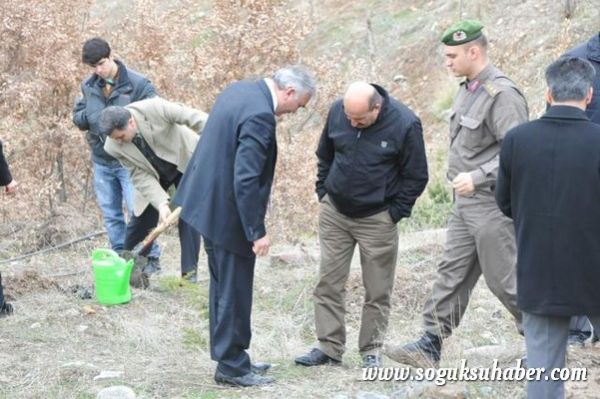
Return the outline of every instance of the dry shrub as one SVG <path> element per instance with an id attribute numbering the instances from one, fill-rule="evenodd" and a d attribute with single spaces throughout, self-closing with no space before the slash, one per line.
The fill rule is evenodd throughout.
<path id="1" fill-rule="evenodd" d="M 297 46 L 307 29 L 306 18 L 287 7 L 286 2 L 269 0 L 215 2 L 210 10 L 204 12 L 197 1 L 185 0 L 169 5 L 157 0 L 139 1 L 129 6 L 131 12 L 115 20 L 103 21 L 102 16 L 93 22 L 90 17 L 91 1 L 58 0 L 33 0 L 25 4 L 16 0 L 6 0 L 0 6 L 4 21 L 0 28 L 3 39 L 0 47 L 0 127 L 13 173 L 22 186 L 19 197 L 3 198 L 1 217 L 5 221 L 20 219 L 33 223 L 46 220 L 65 206 L 76 220 L 93 209 L 97 219 L 98 211 L 89 201 L 93 198 L 88 147 L 81 132 L 72 125 L 71 112 L 74 99 L 80 94 L 79 83 L 92 71 L 80 62 L 81 45 L 88 38 L 96 35 L 104 37 L 110 42 L 116 56 L 123 59 L 127 65 L 149 76 L 163 97 L 184 102 L 208 111 L 216 95 L 230 82 L 247 77 L 267 76 L 280 66 L 300 62 Z M 277 184 L 285 186 L 288 182 L 284 179 Z M 303 145 L 288 142 L 296 148 Z M 104 17 L 112 10 L 104 10 Z"/>
<path id="2" fill-rule="evenodd" d="M 5 0 L 0 5 L 2 20 L 0 27 L 0 126 L 1 138 L 6 144 L 8 158 L 14 177 L 20 184 L 20 192 L 18 196 L 2 199 L 4 221 L 20 220 L 41 222 L 52 215 L 61 204 L 67 202 L 83 204 L 88 198 L 89 166 L 87 160 L 86 145 L 81 134 L 72 128 L 70 113 L 74 95 L 79 84 L 76 72 L 77 63 L 69 61 L 78 58 L 78 44 L 74 39 L 80 32 L 81 26 L 75 22 L 88 11 L 90 1 L 70 0 L 23 2 L 16 0 Z"/>
<path id="3" fill-rule="evenodd" d="M 198 0 L 139 0 L 132 2 L 77 0 L 5 0 L 0 3 L 2 17 L 0 51 L 0 138 L 4 140 L 9 161 L 22 190 L 19 196 L 9 198 L 1 194 L 0 222 L 20 220 L 39 223 L 64 208 L 73 216 L 69 236 L 78 233 L 81 218 L 92 216 L 99 225 L 99 212 L 93 201 L 88 147 L 81 132 L 71 124 L 71 111 L 75 97 L 79 95 L 79 84 L 91 71 L 80 62 L 81 43 L 93 36 L 102 36 L 110 42 L 116 56 L 151 79 L 162 96 L 209 111 L 216 96 L 227 84 L 239 79 L 267 76 L 282 65 L 301 63 L 313 70 L 319 81 L 317 98 L 310 103 L 308 110 L 282 118 L 278 126 L 279 162 L 270 210 L 270 233 L 275 239 L 293 240 L 316 231 L 317 205 L 314 192 L 316 161 L 314 153 L 329 106 L 352 80 L 366 80 L 380 83 L 392 94 L 414 109 L 423 121 L 430 160 L 446 146 L 446 125 L 431 108 L 432 93 L 448 85 L 439 54 L 439 32 L 454 19 L 446 11 L 416 13 L 423 3 L 408 10 L 424 20 L 394 18 L 393 7 L 386 13 L 367 10 L 365 19 L 352 11 L 357 7 L 340 2 L 319 5 L 313 1 L 296 3 L 283 0 L 224 0 L 213 2 Z M 529 98 L 541 98 L 541 65 L 586 35 L 587 30 L 574 24 L 574 19 L 561 21 L 560 33 L 534 32 L 529 27 L 529 15 L 519 12 L 519 26 L 528 27 L 508 36 L 504 24 L 488 24 L 493 60 L 522 86 Z M 320 29 L 331 15 L 340 16 L 336 24 L 344 25 L 343 36 L 328 35 Z M 543 102 L 538 100 L 532 107 L 533 114 L 542 108 Z M 386 44 L 400 37 L 400 48 Z M 541 40 L 528 39 L 542 33 Z M 352 15 L 356 22 L 348 22 L 347 15 Z M 526 1 L 519 9 L 532 6 Z"/>

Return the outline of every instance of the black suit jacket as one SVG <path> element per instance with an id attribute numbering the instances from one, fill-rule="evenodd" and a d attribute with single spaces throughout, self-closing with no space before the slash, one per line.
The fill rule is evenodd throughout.
<path id="1" fill-rule="evenodd" d="M 264 221 L 275 169 L 277 151 L 276 134 L 276 123 L 272 96 L 265 82 L 261 81 L 242 81 L 231 84 L 219 95 L 211 111 L 202 134 L 175 196 L 174 203 L 182 206 L 182 218 L 215 244 L 241 256 L 253 257 L 252 243 L 266 234 Z"/>
<path id="2" fill-rule="evenodd" d="M 598 286 L 600 272 L 600 126 L 589 121 L 584 112 L 578 108 L 566 106 L 552 106 L 542 118 L 519 126 L 509 131 L 504 139 L 500 155 L 500 165 L 496 188 L 496 199 L 501 212 L 514 219 L 518 251 L 517 262 L 517 288 L 518 304 L 521 309 L 532 314 L 556 316 L 587 315 L 600 315 L 600 292 Z"/>

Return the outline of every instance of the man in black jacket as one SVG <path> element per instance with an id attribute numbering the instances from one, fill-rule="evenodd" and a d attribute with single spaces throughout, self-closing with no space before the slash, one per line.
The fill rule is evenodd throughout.
<path id="1" fill-rule="evenodd" d="M 314 293 L 316 330 L 319 347 L 295 359 L 297 364 L 308 366 L 339 363 L 345 350 L 345 321 L 344 287 L 349 275 L 352 256 L 357 242 L 360 249 L 365 296 L 359 340 L 359 347 L 364 367 L 378 367 L 380 363 L 380 349 L 388 321 L 398 248 L 397 222 L 409 216 L 416 200 L 423 191 L 428 181 L 428 172 L 420 119 L 410 109 L 392 97 L 380 86 L 363 82 L 356 82 L 350 85 L 342 101 L 338 100 L 332 105 L 317 149 L 318 167 L 316 189 L 320 202 L 319 229 L 321 253 L 320 278 Z"/>
<path id="2" fill-rule="evenodd" d="M 11 194 L 15 193 L 18 185 L 16 181 L 12 177 L 9 167 L 4 156 L 2 143 L 0 140 L 0 187 L 4 186 L 6 194 Z M 0 317 L 13 313 L 13 309 L 12 304 L 5 302 L 4 293 L 3 295 L 2 277 L 0 273 Z"/>
<path id="3" fill-rule="evenodd" d="M 94 187 L 98 204 L 101 209 L 111 248 L 120 253 L 124 248 L 126 226 L 122 203 L 126 204 L 129 214 L 133 214 L 133 191 L 127 171 L 115 158 L 104 151 L 104 139 L 100 133 L 98 123 L 102 110 L 109 106 L 124 106 L 133 102 L 157 96 L 156 90 L 147 78 L 135 71 L 126 67 L 123 63 L 112 56 L 110 46 L 104 39 L 96 37 L 88 40 L 84 43 L 82 51 L 82 61 L 95 71 L 81 85 L 82 96 L 76 103 L 73 110 L 73 122 L 81 130 L 86 131 L 86 138 L 91 149 L 94 177 Z M 149 253 L 146 271 L 151 273 L 160 269 L 158 262 L 160 251 L 155 241 Z"/>
<path id="4" fill-rule="evenodd" d="M 548 89 L 546 96 L 551 106 L 542 118 L 519 126 L 509 131 L 502 144 L 496 190 L 496 200 L 501 212 L 514 220 L 517 243 L 517 302 L 522 313 L 529 368 L 546 368 L 540 380 L 528 381 L 528 398 L 564 398 L 564 381 L 553 381 L 549 370 L 564 368 L 569 324 L 572 315 L 587 314 L 594 326 L 600 326 L 600 292 L 597 286 L 600 279 L 600 208 L 598 204 L 600 193 L 600 125 L 590 122 L 584 111 L 591 100 L 594 69 L 587 60 L 565 56 L 552 64 L 545 70 Z"/>
<path id="5" fill-rule="evenodd" d="M 594 68 L 596 73 L 593 85 L 593 95 L 591 101 L 586 108 L 586 114 L 592 122 L 600 124 L 600 33 L 598 33 L 590 38 L 590 39 L 565 53 L 564 56 L 579 57 L 588 60 Z M 586 316 L 578 316 L 572 318 L 569 330 L 569 344 L 572 345 L 584 346 L 585 342 L 592 334 L 590 324 Z M 598 331 L 595 331 L 591 342 L 598 341 Z"/>

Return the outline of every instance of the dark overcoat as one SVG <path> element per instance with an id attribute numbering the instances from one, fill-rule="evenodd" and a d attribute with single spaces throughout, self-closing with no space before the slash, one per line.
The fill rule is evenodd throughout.
<path id="1" fill-rule="evenodd" d="M 542 118 L 516 127 L 508 132 L 502 144 L 496 190 L 496 201 L 502 212 L 513 219 L 515 224 L 518 254 L 517 259 L 517 286 L 518 304 L 521 310 L 532 314 L 554 316 L 585 315 L 595 316 L 600 315 L 600 182 L 600 125 L 590 122 L 583 110 L 569 106 L 552 106 Z"/>

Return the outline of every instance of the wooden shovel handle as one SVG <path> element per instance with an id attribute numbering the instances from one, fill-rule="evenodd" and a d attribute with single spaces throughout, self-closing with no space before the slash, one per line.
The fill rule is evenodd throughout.
<path id="1" fill-rule="evenodd" d="M 164 231 L 176 221 L 177 221 L 181 212 L 181 207 L 176 207 L 178 208 L 174 209 L 165 221 L 161 223 L 154 229 L 149 233 L 143 241 L 141 246 L 140 251 L 141 252 L 146 248 Z"/>

